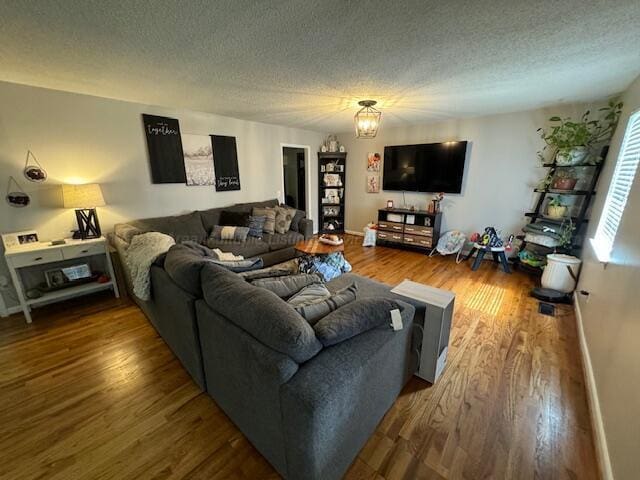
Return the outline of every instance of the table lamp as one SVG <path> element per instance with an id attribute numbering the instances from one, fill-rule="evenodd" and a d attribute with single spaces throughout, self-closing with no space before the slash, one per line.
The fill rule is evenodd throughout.
<path id="1" fill-rule="evenodd" d="M 75 208 L 75 210 L 78 226 L 78 232 L 74 233 L 74 238 L 88 239 L 93 238 L 98 238 L 102 235 L 96 211 L 96 207 L 106 205 L 99 184 L 89 184 L 74 185 L 64 184 L 62 187 L 64 208 Z"/>

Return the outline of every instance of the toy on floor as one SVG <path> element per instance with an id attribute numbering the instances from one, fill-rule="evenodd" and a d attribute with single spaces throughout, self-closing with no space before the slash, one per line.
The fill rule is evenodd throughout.
<path id="1" fill-rule="evenodd" d="M 486 227 L 483 234 L 475 233 L 471 235 L 471 240 L 474 244 L 471 250 L 463 260 L 467 260 L 473 256 L 473 254 L 477 252 L 475 259 L 472 265 L 473 272 L 478 269 L 486 252 L 491 252 L 493 257 L 494 261 L 500 264 L 506 273 L 511 273 L 511 271 L 504 251 L 511 251 L 514 235 L 510 235 L 506 243 L 502 240 L 494 227 Z"/>

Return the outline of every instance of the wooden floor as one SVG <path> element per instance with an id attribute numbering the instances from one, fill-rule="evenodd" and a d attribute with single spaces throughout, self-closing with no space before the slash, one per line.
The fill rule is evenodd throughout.
<path id="1" fill-rule="evenodd" d="M 573 313 L 569 307 L 561 307 L 556 318 L 537 314 L 537 303 L 527 295 L 534 281 L 522 273 L 506 274 L 497 270 L 492 262 L 485 262 L 476 273 L 449 257 L 428 258 L 421 254 L 379 247 L 366 249 L 359 246 L 357 238 L 350 238 L 345 253 L 358 273 L 392 284 L 407 278 L 454 291 L 457 295 L 448 366 L 434 387 L 414 376 L 355 461 L 346 477 L 352 479 L 588 479 L 598 478 Z M 34 324 L 25 325 L 20 315 L 0 320 L 0 479 L 60 479 L 225 478 L 260 479 L 279 477 L 206 394 L 201 393 L 136 306 L 114 300 L 104 293 L 34 311 Z"/>

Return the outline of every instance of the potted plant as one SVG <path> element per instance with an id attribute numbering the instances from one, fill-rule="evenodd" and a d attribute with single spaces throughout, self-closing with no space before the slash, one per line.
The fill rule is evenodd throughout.
<path id="1" fill-rule="evenodd" d="M 577 178 L 575 174 L 572 169 L 561 169 L 555 173 L 551 184 L 551 188 L 555 190 L 566 190 L 568 191 L 573 190 L 577 182 Z"/>
<path id="2" fill-rule="evenodd" d="M 572 219 L 568 216 L 562 223 L 560 231 L 559 246 L 570 250 L 573 238 L 573 235 L 576 228 L 573 223 Z"/>
<path id="3" fill-rule="evenodd" d="M 538 132 L 547 145 L 538 153 L 538 157 L 544 162 L 545 158 L 544 152 L 549 146 L 554 150 L 553 156 L 557 165 L 569 166 L 584 164 L 591 150 L 596 145 L 608 141 L 611 137 L 617 124 L 623 104 L 616 100 L 610 100 L 606 107 L 599 109 L 600 117 L 596 119 L 590 119 L 590 109 L 584 113 L 579 121 L 574 121 L 567 117 L 563 118 L 556 116 L 550 118 L 551 126 L 547 129 L 539 128 Z"/>
<path id="4" fill-rule="evenodd" d="M 564 218 L 566 214 L 569 206 L 565 203 L 564 198 L 560 195 L 551 198 L 547 206 L 547 217 L 554 219 L 559 219 Z"/>

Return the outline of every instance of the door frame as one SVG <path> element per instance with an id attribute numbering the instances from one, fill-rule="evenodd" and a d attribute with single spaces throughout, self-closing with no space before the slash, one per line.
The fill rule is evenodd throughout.
<path id="1" fill-rule="evenodd" d="M 285 192 L 284 169 L 284 155 L 283 148 L 296 148 L 304 150 L 305 158 L 305 208 L 306 218 L 314 220 L 314 216 L 311 210 L 311 171 L 311 149 L 309 145 L 305 145 L 285 143 L 280 143 L 280 163 L 281 189 L 280 202 L 284 204 Z"/>

